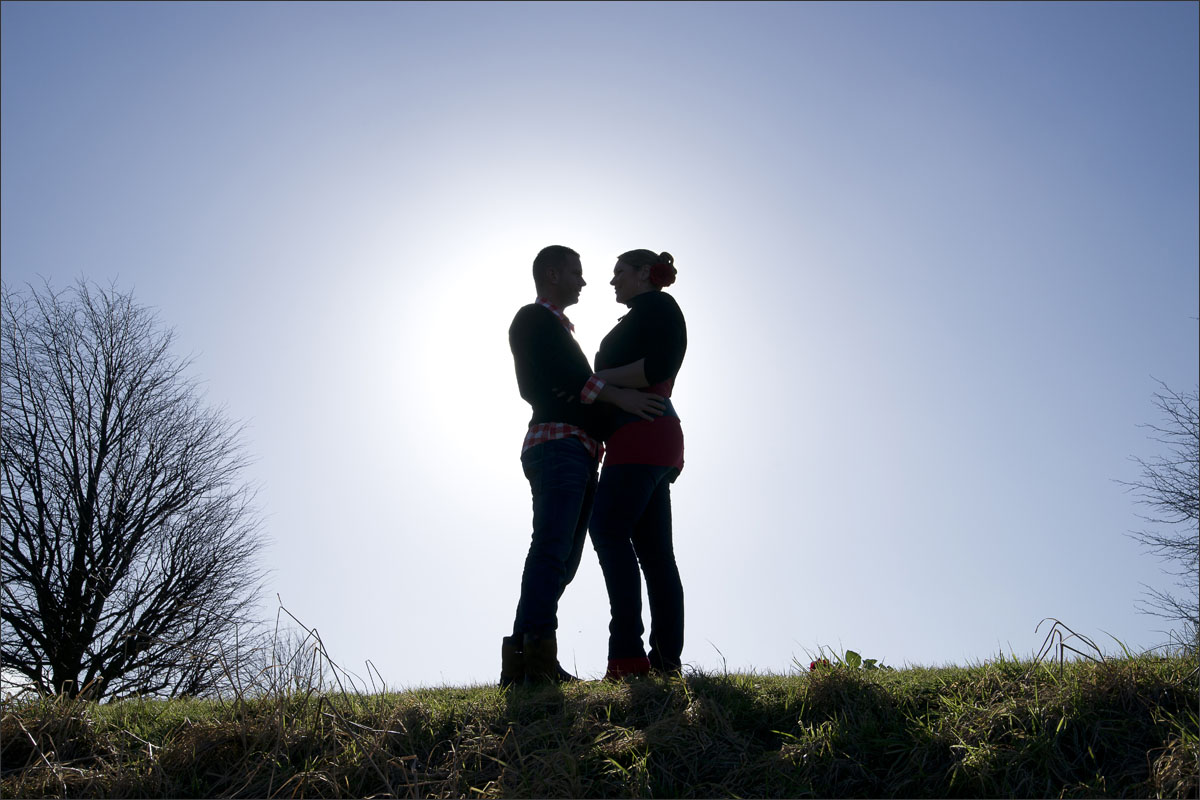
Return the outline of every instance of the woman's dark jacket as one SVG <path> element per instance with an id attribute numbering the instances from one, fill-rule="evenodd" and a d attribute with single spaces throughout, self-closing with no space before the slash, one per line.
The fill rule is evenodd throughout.
<path id="1" fill-rule="evenodd" d="M 596 371 L 628 364 L 643 359 L 645 376 L 650 385 L 642 390 L 669 398 L 687 348 L 686 325 L 682 312 L 672 295 L 652 290 L 630 298 L 628 312 L 603 340 L 595 360 Z M 632 463 L 682 467 L 683 445 L 680 421 L 669 399 L 666 414 L 650 422 L 606 405 L 600 408 L 598 430 L 606 442 L 605 464 Z"/>

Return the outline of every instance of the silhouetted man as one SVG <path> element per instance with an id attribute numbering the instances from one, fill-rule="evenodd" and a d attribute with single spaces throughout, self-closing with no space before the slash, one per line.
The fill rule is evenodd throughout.
<path id="1" fill-rule="evenodd" d="M 577 302 L 585 283 L 578 252 L 555 244 L 540 251 L 532 264 L 537 300 L 518 311 L 508 332 L 520 394 L 532 407 L 532 418 L 522 446 L 521 462 L 531 486 L 533 502 L 533 533 L 521 580 L 521 589 L 512 636 L 503 638 L 501 687 L 523 682 L 577 680 L 557 663 L 557 604 L 567 584 L 573 579 L 580 562 L 597 482 L 597 469 L 604 447 L 595 434 L 594 403 L 601 400 L 648 419 L 663 413 L 663 402 L 654 395 L 609 385 L 597 378 L 572 334 L 574 327 L 563 311 Z"/>

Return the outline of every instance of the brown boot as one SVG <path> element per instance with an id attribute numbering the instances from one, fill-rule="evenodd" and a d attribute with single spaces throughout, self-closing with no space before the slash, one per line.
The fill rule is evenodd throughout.
<path id="1" fill-rule="evenodd" d="M 540 636 L 526 633 L 523 643 L 526 685 L 541 683 L 560 683 L 578 681 L 576 677 L 567 672 L 558 664 L 556 637 L 552 634 Z"/>
<path id="2" fill-rule="evenodd" d="M 502 668 L 499 685 L 503 688 L 523 683 L 525 679 L 525 667 L 524 656 L 520 640 L 516 637 L 503 637 L 502 644 Z"/>

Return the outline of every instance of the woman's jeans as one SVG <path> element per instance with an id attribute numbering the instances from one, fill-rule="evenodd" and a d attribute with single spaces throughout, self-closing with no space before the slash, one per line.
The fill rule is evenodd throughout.
<path id="1" fill-rule="evenodd" d="M 514 637 L 526 634 L 553 635 L 557 628 L 557 606 L 563 592 L 575 575 L 580 562 L 597 484 L 597 462 L 578 438 L 569 437 L 535 445 L 523 453 L 521 458 L 524 471 L 531 485 L 533 509 L 533 534 L 522 577 L 521 592 L 514 624 Z"/>
<path id="2" fill-rule="evenodd" d="M 651 616 L 650 661 L 655 668 L 669 670 L 680 669 L 684 626 L 683 590 L 673 551 L 670 497 L 670 485 L 678 471 L 674 467 L 623 464 L 604 467 L 599 481 L 591 525 L 591 536 L 606 581 L 611 611 L 609 659 L 646 656 L 642 642 L 641 571 L 645 577 Z"/>

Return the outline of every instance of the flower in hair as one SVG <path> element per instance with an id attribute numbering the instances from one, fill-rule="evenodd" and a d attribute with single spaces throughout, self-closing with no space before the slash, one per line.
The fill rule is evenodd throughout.
<path id="1" fill-rule="evenodd" d="M 675 282 L 677 271 L 673 265 L 666 262 L 660 261 L 655 263 L 651 267 L 649 277 L 650 282 L 655 286 L 661 288 L 672 285 Z"/>

